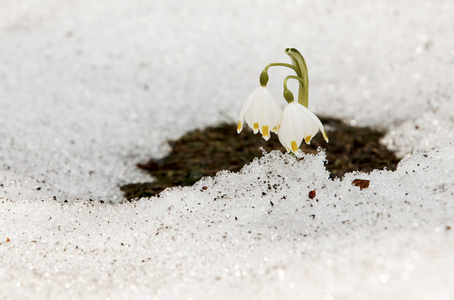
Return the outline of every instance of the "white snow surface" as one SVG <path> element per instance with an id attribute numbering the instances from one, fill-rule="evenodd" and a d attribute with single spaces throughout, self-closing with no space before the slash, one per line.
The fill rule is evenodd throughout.
<path id="1" fill-rule="evenodd" d="M 454 299 L 454 98 L 454 3 L 450 1 L 346 1 L 264 0 L 112 1 L 0 0 L 0 299 L 417 299 Z M 324 151 L 297 159 L 274 151 L 244 167 L 238 174 L 222 171 L 189 187 L 167 189 L 160 196 L 122 204 L 121 184 L 152 180 L 134 167 L 137 162 L 168 154 L 167 141 L 194 129 L 224 121 L 236 121 L 241 105 L 257 84 L 261 69 L 270 62 L 290 62 L 283 50 L 288 47 L 298 48 L 306 58 L 310 79 L 310 108 L 317 114 L 342 118 L 353 124 L 380 127 L 389 132 L 382 141 L 405 157 L 396 170 L 346 174 L 342 180 L 329 179 Z M 270 69 L 270 89 L 276 97 L 281 97 L 283 77 L 289 73 L 284 69 Z M 355 179 L 370 179 L 370 187 L 362 190 L 350 183 Z M 316 191 L 315 199 L 308 198 L 309 191 Z"/>

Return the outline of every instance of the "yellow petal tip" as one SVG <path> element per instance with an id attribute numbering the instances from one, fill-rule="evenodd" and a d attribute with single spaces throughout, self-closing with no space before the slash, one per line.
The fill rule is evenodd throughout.
<path id="1" fill-rule="evenodd" d="M 306 144 L 310 144 L 311 138 L 311 136 L 307 136 L 306 138 L 305 136 L 305 140 Z"/>
<path id="2" fill-rule="evenodd" d="M 239 134 L 242 130 L 242 125 L 241 121 L 239 121 L 237 129 L 237 133 Z"/>
<path id="3" fill-rule="evenodd" d="M 292 152 L 295 152 L 293 153 L 297 152 L 298 148 L 296 141 L 292 141 L 291 144 Z"/>
<path id="4" fill-rule="evenodd" d="M 323 136 L 326 142 L 327 142 L 328 144 L 329 140 L 325 132 L 326 131 L 321 132 L 323 133 Z"/>
<path id="5" fill-rule="evenodd" d="M 270 137 L 269 127 L 267 126 L 262 126 L 262 137 L 266 140 L 268 140 Z"/>

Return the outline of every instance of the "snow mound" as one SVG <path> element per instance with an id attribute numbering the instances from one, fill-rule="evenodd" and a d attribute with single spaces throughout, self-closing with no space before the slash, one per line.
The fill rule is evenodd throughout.
<path id="1" fill-rule="evenodd" d="M 426 154 L 418 153 L 401 162 L 396 171 L 375 171 L 370 174 L 350 173 L 342 180 L 331 180 L 324 166 L 325 158 L 323 151 L 316 155 L 304 155 L 300 161 L 290 155 L 272 152 L 244 167 L 240 173 L 219 172 L 217 176 L 205 178 L 192 187 L 166 189 L 161 196 L 113 206 L 93 201 L 78 201 L 67 203 L 50 200 L 2 200 L 0 215 L 1 240 L 0 251 L 0 290 L 7 291 L 10 298 L 34 297 L 39 298 L 146 298 L 152 295 L 162 298 L 228 298 L 235 297 L 261 299 L 305 297 L 331 299 L 360 299 L 407 298 L 408 294 L 420 299 L 431 297 L 445 299 L 452 293 L 454 257 L 449 250 L 454 244 L 452 227 L 454 183 L 449 174 L 454 172 L 453 145 L 447 144 Z M 369 187 L 361 190 L 350 182 L 355 179 L 370 179 Z M 315 191 L 315 197 L 309 197 L 309 191 Z"/>

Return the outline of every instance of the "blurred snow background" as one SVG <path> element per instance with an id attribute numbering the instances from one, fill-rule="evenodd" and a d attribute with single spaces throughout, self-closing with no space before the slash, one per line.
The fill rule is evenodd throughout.
<path id="1" fill-rule="evenodd" d="M 0 0 L 0 298 L 5 299 L 34 298 L 196 298 L 240 298 L 349 299 L 451 299 L 454 295 L 453 219 L 454 215 L 453 77 L 454 73 L 454 3 L 450 1 L 203 1 L 112 1 Z M 283 51 L 287 47 L 299 48 L 307 60 L 311 84 L 310 108 L 318 114 L 344 118 L 353 124 L 378 126 L 389 130 L 383 142 L 407 157 L 395 172 L 377 171 L 370 174 L 347 174 L 343 181 L 328 180 L 323 152 L 297 163 L 287 157 L 272 153 L 246 167 L 240 174 L 223 173 L 198 183 L 195 187 L 168 190 L 159 198 L 110 206 L 95 200 L 122 202 L 119 184 L 149 180 L 148 176 L 136 170 L 134 163 L 167 154 L 166 141 L 190 130 L 223 121 L 236 121 L 242 102 L 257 85 L 259 73 L 268 62 L 289 62 Z M 270 87 L 278 98 L 285 70 L 271 69 Z M 354 178 L 371 179 L 370 188 L 361 191 L 350 184 Z M 318 195 L 311 201 L 308 192 L 315 189 Z"/>

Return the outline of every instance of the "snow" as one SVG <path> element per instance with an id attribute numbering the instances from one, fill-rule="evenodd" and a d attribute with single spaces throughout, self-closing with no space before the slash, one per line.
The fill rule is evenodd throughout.
<path id="1" fill-rule="evenodd" d="M 0 11 L 0 291 L 1 299 L 47 298 L 172 299 L 250 298 L 255 299 L 450 299 L 454 296 L 453 254 L 454 180 L 453 109 L 454 79 L 453 4 L 449 1 L 347 1 L 211 1 L 193 0 L 184 2 L 102 1 L 3 0 Z M 310 108 L 317 114 L 346 118 L 353 124 L 378 126 L 389 130 L 383 141 L 404 157 L 397 170 L 347 174 L 342 180 L 331 180 L 324 166 L 325 154 L 307 155 L 298 163 L 293 157 L 272 152 L 244 167 L 240 173 L 219 172 L 215 177 L 203 179 L 193 187 L 168 189 L 159 197 L 112 205 L 124 200 L 118 186 L 125 183 L 151 180 L 135 168 L 135 163 L 167 154 L 166 141 L 194 128 L 237 119 L 242 103 L 258 83 L 259 73 L 268 62 L 289 62 L 283 51 L 288 47 L 298 48 L 306 58 L 310 79 Z M 279 98 L 284 70 L 270 69 L 270 90 Z M 370 179 L 370 187 L 362 190 L 350 183 L 355 179 Z M 308 193 L 315 190 L 315 199 L 309 199 Z"/>

